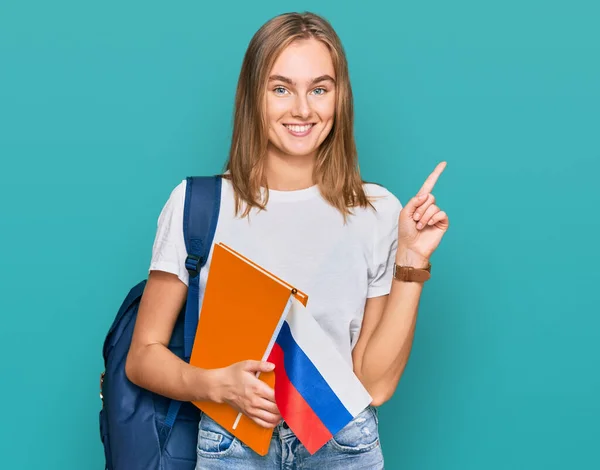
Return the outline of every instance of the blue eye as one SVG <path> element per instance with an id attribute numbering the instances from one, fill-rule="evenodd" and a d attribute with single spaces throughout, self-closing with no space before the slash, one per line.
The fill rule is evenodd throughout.
<path id="1" fill-rule="evenodd" d="M 276 93 L 274 94 L 280 95 L 285 94 L 287 90 L 283 87 L 279 86 L 277 87 L 275 87 L 273 91 Z"/>
<path id="2" fill-rule="evenodd" d="M 326 90 L 323 88 L 317 88 L 312 92 L 315 93 L 317 95 L 322 95 L 326 93 Z"/>

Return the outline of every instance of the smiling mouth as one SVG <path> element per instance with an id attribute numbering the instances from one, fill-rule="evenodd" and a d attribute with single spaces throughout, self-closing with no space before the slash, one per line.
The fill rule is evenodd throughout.
<path id="1" fill-rule="evenodd" d="M 283 124 L 293 136 L 304 136 L 310 133 L 311 129 L 315 126 L 314 122 L 309 124 L 301 125 L 287 124 Z"/>

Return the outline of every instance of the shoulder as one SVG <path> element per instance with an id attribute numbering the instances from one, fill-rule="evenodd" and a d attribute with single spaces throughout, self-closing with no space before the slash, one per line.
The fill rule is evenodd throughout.
<path id="1" fill-rule="evenodd" d="M 351 209 L 354 214 L 353 221 L 363 232 L 367 238 L 375 237 L 377 239 L 396 233 L 399 216 L 402 206 L 398 198 L 388 189 L 381 185 L 373 183 L 363 183 L 363 188 L 370 206 Z"/>
<path id="2" fill-rule="evenodd" d="M 187 184 L 187 180 L 183 178 L 171 191 L 170 198 L 176 199 L 180 199 L 185 197 L 186 188 Z"/>
<path id="3" fill-rule="evenodd" d="M 186 192 L 187 180 L 183 179 L 175 186 L 171 190 L 168 199 L 168 204 L 179 205 L 183 204 L 185 197 Z"/>
<path id="4" fill-rule="evenodd" d="M 184 207 L 186 188 L 187 182 L 184 178 L 175 186 L 171 188 L 161 212 L 159 219 L 159 223 L 165 218 L 170 217 L 175 214 L 183 211 L 183 205 Z"/>
<path id="5" fill-rule="evenodd" d="M 398 198 L 388 189 L 381 185 L 373 183 L 364 183 L 363 188 L 368 199 L 375 209 L 377 213 L 390 214 L 398 214 L 402 208 L 402 205 Z"/>

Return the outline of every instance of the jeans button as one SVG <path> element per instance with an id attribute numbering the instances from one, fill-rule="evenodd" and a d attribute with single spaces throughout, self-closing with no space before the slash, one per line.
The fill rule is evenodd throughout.
<path id="1" fill-rule="evenodd" d="M 285 429 L 289 429 L 289 428 L 288 424 L 284 421 L 282 423 L 282 427 Z"/>

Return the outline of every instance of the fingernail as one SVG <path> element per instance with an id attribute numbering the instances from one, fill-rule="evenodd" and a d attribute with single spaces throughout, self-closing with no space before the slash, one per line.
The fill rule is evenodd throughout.
<path id="1" fill-rule="evenodd" d="M 415 221 L 419 220 L 420 216 L 420 214 L 419 213 L 415 213 L 413 217 Z"/>
<path id="2" fill-rule="evenodd" d="M 417 229 L 419 229 L 419 230 L 423 228 L 423 225 L 420 223 L 417 224 Z"/>
<path id="3" fill-rule="evenodd" d="M 434 221 L 432 218 L 428 223 L 428 225 L 433 225 Z"/>

